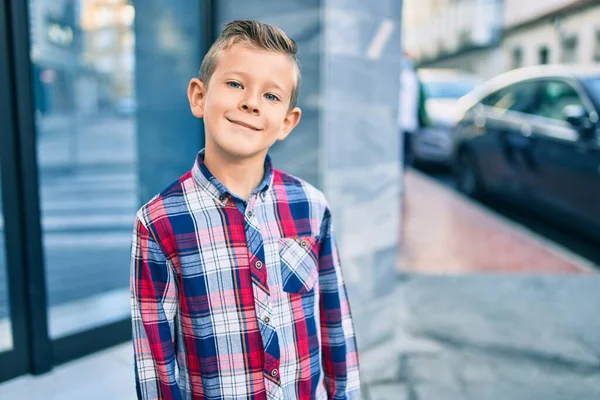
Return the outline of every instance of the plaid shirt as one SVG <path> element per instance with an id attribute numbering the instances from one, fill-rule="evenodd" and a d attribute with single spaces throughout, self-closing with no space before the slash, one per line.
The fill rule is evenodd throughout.
<path id="1" fill-rule="evenodd" d="M 272 168 L 270 158 L 265 159 L 265 180 L 250 196 L 247 202 L 233 195 L 205 167 L 201 150 L 192 169 L 141 208 L 137 213 L 132 246 L 131 293 L 136 386 L 138 399 L 347 399 L 360 397 L 357 349 L 349 306 L 332 229 L 331 214 L 324 195 L 306 182 Z"/>

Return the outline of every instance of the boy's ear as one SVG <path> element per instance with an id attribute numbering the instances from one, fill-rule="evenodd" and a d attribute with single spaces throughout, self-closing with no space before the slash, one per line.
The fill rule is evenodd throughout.
<path id="1" fill-rule="evenodd" d="M 189 82 L 187 94 L 190 106 L 193 115 L 198 118 L 203 118 L 204 114 L 204 109 L 206 97 L 206 85 L 198 78 L 194 78 Z"/>
<path id="2" fill-rule="evenodd" d="M 302 113 L 301 109 L 299 107 L 295 107 L 288 112 L 283 122 L 281 130 L 277 140 L 284 140 L 298 124 L 300 121 Z"/>

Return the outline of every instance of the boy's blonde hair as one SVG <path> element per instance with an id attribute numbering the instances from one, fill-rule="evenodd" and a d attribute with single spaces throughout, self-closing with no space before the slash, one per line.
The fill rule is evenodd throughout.
<path id="1" fill-rule="evenodd" d="M 204 58 L 201 65 L 200 72 L 200 80 L 207 85 L 217 65 L 219 53 L 236 43 L 243 43 L 255 48 L 283 54 L 289 56 L 295 65 L 296 71 L 296 83 L 292 91 L 289 109 L 291 109 L 297 105 L 299 88 L 301 79 L 299 63 L 296 56 L 297 50 L 297 46 L 295 42 L 286 35 L 284 31 L 277 27 L 272 25 L 252 20 L 236 20 L 227 24 L 219 37 L 211 47 Z"/>

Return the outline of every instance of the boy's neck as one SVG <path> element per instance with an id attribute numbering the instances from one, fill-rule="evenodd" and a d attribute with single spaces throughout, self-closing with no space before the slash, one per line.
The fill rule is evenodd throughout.
<path id="1" fill-rule="evenodd" d="M 252 193 L 260 184 L 264 178 L 265 170 L 264 165 L 266 154 L 264 155 L 249 159 L 234 159 L 222 155 L 219 151 L 207 146 L 204 157 L 204 163 L 210 172 L 229 190 L 237 196 L 247 201 Z"/>

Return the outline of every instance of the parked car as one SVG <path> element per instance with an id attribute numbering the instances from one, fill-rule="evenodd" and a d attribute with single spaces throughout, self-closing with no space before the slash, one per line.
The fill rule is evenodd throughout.
<path id="1" fill-rule="evenodd" d="M 491 193 L 502 196 L 600 238 L 600 65 L 586 67 L 564 66 L 537 66 L 511 71 L 489 81 L 461 100 L 459 106 L 465 111 L 455 131 L 453 170 L 456 187 L 468 195 L 475 196 Z"/>
<path id="2" fill-rule="evenodd" d="M 452 159 L 452 136 L 457 120 L 457 103 L 458 99 L 474 89 L 482 81 L 478 76 L 462 71 L 450 69 L 418 69 L 418 75 L 424 89 L 425 99 L 425 107 L 427 119 L 425 126 L 419 129 L 409 143 L 412 162 L 416 164 L 422 163 L 435 164 L 449 166 Z"/>

